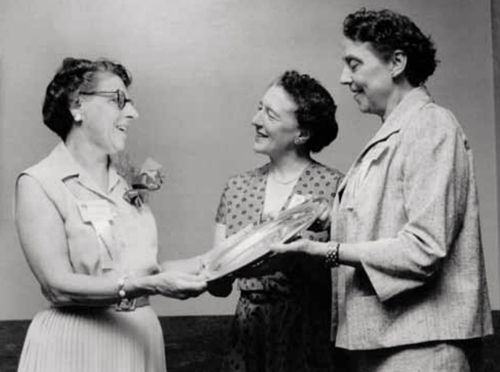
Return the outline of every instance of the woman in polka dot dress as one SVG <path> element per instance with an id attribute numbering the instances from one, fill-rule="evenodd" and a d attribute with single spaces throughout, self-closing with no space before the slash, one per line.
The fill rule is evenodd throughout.
<path id="1" fill-rule="evenodd" d="M 220 242 L 251 224 L 257 224 L 273 218 L 276 214 L 311 197 L 325 197 L 332 203 L 342 176 L 340 172 L 322 165 L 311 158 L 310 153 L 318 152 L 333 141 L 337 137 L 338 128 L 335 116 L 336 106 L 332 97 L 315 79 L 294 71 L 287 71 L 272 84 L 264 95 L 252 123 L 256 130 L 253 148 L 256 153 L 267 155 L 271 161 L 262 167 L 231 178 L 223 191 L 216 218 L 216 242 Z M 332 311 L 331 292 L 331 272 L 322 262 L 297 255 L 282 255 L 271 260 L 264 265 L 247 272 L 236 280 L 241 293 L 229 338 L 229 349 L 224 361 L 223 371 L 267 372 L 306 371 L 334 371 L 330 339 Z M 325 226 L 314 231 L 308 231 L 304 234 L 313 240 L 326 241 L 329 237 L 329 228 Z M 222 296 L 229 294 L 232 288 L 232 282 L 227 282 L 225 287 L 209 288 L 212 294 Z"/>

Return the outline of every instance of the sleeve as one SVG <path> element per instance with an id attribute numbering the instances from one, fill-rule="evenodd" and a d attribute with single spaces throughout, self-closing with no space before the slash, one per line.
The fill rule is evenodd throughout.
<path id="1" fill-rule="evenodd" d="M 229 190 L 229 182 L 224 188 L 222 192 L 217 210 L 215 220 L 216 223 L 222 224 L 226 224 L 227 208 L 227 194 Z"/>
<path id="2" fill-rule="evenodd" d="M 449 254 L 456 236 L 461 226 L 466 207 L 470 171 L 469 166 L 466 140 L 454 116 L 448 111 L 433 105 L 424 109 L 411 125 L 406 133 L 402 134 L 401 145 L 404 160 L 401 171 L 403 190 L 403 207 L 407 217 L 406 223 L 394 238 L 378 240 L 359 244 L 361 263 L 379 298 L 384 301 L 405 292 L 424 285 L 438 275 L 442 262 Z"/>

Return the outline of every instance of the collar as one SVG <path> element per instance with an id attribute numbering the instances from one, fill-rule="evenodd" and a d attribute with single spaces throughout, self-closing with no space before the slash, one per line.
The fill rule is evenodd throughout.
<path id="1" fill-rule="evenodd" d="M 361 158 L 367 150 L 376 143 L 385 140 L 394 133 L 398 132 L 408 123 L 410 118 L 425 105 L 433 101 L 425 85 L 413 89 L 406 95 L 387 118 L 379 130 L 375 135 L 368 143 L 365 147 L 360 156 Z"/>
<path id="2" fill-rule="evenodd" d="M 407 94 L 395 108 L 372 139 L 368 143 L 356 159 L 351 168 L 342 181 L 337 191 L 340 195 L 346 184 L 353 167 L 359 162 L 370 148 L 377 143 L 383 141 L 395 133 L 399 132 L 409 122 L 411 117 L 425 105 L 433 101 L 426 87 L 422 86 L 413 89 Z"/>
<path id="3" fill-rule="evenodd" d="M 56 169 L 52 170 L 56 173 L 57 178 L 64 182 L 73 178 L 78 178 L 78 181 L 86 187 L 95 192 L 105 197 L 121 182 L 121 178 L 118 174 L 114 166 L 110 165 L 108 172 L 108 188 L 107 193 L 100 188 L 88 174 L 82 166 L 77 162 L 69 151 L 65 144 L 61 141 L 52 151 L 49 156 L 57 165 Z"/>

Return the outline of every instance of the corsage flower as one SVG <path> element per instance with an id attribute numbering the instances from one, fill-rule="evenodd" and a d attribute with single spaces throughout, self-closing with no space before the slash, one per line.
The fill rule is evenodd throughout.
<path id="1" fill-rule="evenodd" d="M 125 164 L 120 164 L 120 172 L 131 186 L 131 188 L 124 193 L 123 198 L 130 203 L 137 207 L 141 207 L 147 201 L 149 192 L 158 190 L 163 182 L 163 176 L 160 172 L 161 167 L 163 166 L 151 158 L 147 158 L 140 169 L 133 167 L 127 159 Z"/>

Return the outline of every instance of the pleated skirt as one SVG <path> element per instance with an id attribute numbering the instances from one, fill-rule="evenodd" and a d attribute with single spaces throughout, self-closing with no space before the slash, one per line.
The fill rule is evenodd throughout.
<path id="1" fill-rule="evenodd" d="M 18 372 L 154 372 L 166 372 L 165 352 L 162 331 L 157 315 L 149 305 L 129 312 L 118 312 L 110 308 L 105 309 L 77 310 L 59 309 L 51 308 L 38 313 L 31 322 L 27 334 L 20 359 Z"/>

